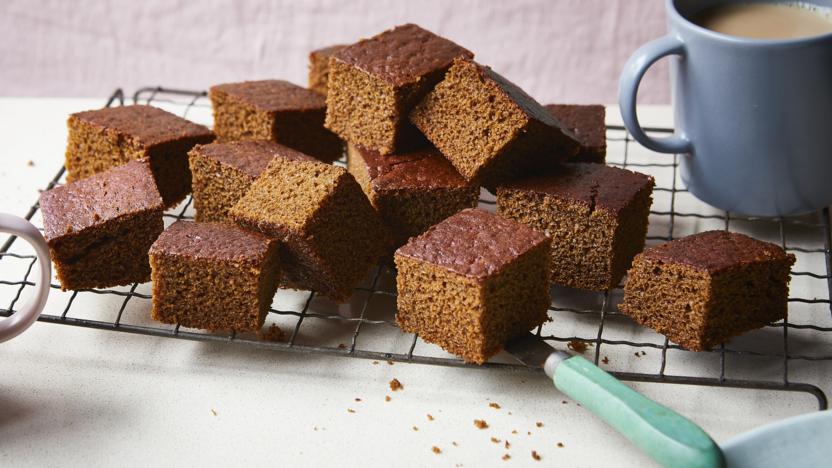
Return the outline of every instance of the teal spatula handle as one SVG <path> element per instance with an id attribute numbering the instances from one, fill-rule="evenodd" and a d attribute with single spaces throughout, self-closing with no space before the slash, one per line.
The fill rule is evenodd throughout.
<path id="1" fill-rule="evenodd" d="M 667 467 L 723 467 L 724 463 L 722 452 L 714 441 L 697 425 L 670 409 L 643 396 L 580 356 L 570 356 L 564 353 L 554 353 L 546 363 L 547 374 L 552 377 L 556 387 L 609 424 L 656 461 Z"/>

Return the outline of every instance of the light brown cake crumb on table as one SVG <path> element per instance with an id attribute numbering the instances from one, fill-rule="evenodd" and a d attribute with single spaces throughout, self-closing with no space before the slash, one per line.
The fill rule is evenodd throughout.
<path id="1" fill-rule="evenodd" d="M 502 460 L 507 461 L 511 458 L 510 454 L 507 453 L 503 455 Z"/>
<path id="2" fill-rule="evenodd" d="M 419 430 L 417 426 L 412 426 L 412 430 L 414 431 L 418 431 Z"/>
<path id="3" fill-rule="evenodd" d="M 541 456 L 539 455 L 537 451 L 533 450 L 531 452 L 531 456 L 535 461 L 539 461 L 541 460 Z"/>
<path id="4" fill-rule="evenodd" d="M 563 448 L 564 446 L 565 445 L 561 442 L 558 442 L 557 445 L 558 448 Z"/>
<path id="5" fill-rule="evenodd" d="M 430 414 L 428 413 L 426 416 L 429 421 L 433 421 L 434 419 L 434 417 Z"/>
<path id="6" fill-rule="evenodd" d="M 396 391 L 403 390 L 404 386 L 402 384 L 398 379 L 394 378 L 389 382 L 389 386 L 392 391 Z"/>
<path id="7" fill-rule="evenodd" d="M 504 445 L 505 449 L 509 449 L 511 445 L 509 441 L 507 439 L 504 443 Z"/>
<path id="8" fill-rule="evenodd" d="M 385 398 L 385 402 L 389 402 L 391 401 L 391 397 L 388 395 L 386 395 Z"/>
<path id="9" fill-rule="evenodd" d="M 537 423 L 536 421 L 536 427 L 541 428 L 539 427 L 543 427 L 544 424 L 542 422 L 538 421 Z"/>
<path id="10" fill-rule="evenodd" d="M 491 402 L 490 404 L 489 402 L 489 407 L 496 409 L 500 409 L 502 407 L 499 404 L 495 402 Z"/>
<path id="11" fill-rule="evenodd" d="M 478 419 L 474 419 L 474 424 L 477 428 L 482 429 L 486 429 L 489 427 L 488 423 L 484 420 Z"/>
<path id="12" fill-rule="evenodd" d="M 435 454 L 441 454 L 441 449 L 438 447 L 433 445 L 432 450 Z"/>
<path id="13" fill-rule="evenodd" d="M 492 443 L 498 444 L 502 441 L 501 440 L 497 438 L 492 436 L 490 439 Z"/>
<path id="14" fill-rule="evenodd" d="M 603 364 L 609 364 L 609 358 L 606 356 L 604 356 L 602 360 L 601 360 Z"/>
<path id="15" fill-rule="evenodd" d="M 356 411 L 351 408 L 347 408 L 347 412 L 350 413 L 356 413 L 354 412 Z"/>
<path id="16" fill-rule="evenodd" d="M 281 342 L 285 341 L 285 334 L 282 329 L 279 328 L 277 324 L 271 324 L 266 331 L 260 330 L 257 335 L 259 339 L 266 341 L 275 342 Z"/>
<path id="17" fill-rule="evenodd" d="M 518 434 L 518 432 L 515 428 L 515 430 L 513 430 L 512 429 L 511 434 Z"/>
<path id="18" fill-rule="evenodd" d="M 212 407 L 211 412 L 213 416 L 217 416 L 219 414 L 215 411 L 217 410 L 214 410 Z"/>
<path id="19" fill-rule="evenodd" d="M 569 349 L 580 354 L 584 354 L 587 351 L 588 347 L 593 345 L 577 340 L 572 340 L 566 345 Z"/>
<path id="20" fill-rule="evenodd" d="M 456 441 L 452 441 L 452 445 L 456 447 L 457 445 L 458 447 L 458 443 Z"/>
<path id="21" fill-rule="evenodd" d="M 363 400 L 360 398 L 355 398 L 356 403 L 357 402 L 361 402 Z"/>

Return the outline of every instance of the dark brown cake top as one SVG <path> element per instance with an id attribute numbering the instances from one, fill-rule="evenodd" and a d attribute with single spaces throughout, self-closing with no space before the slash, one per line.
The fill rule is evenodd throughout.
<path id="1" fill-rule="evenodd" d="M 288 160 L 305 161 L 317 161 L 316 159 L 303 153 L 272 141 L 249 140 L 224 143 L 215 143 L 196 146 L 193 151 L 203 156 L 214 160 L 221 164 L 231 167 L 243 172 L 252 177 L 257 177 L 266 169 L 274 157 L 281 157 Z"/>
<path id="2" fill-rule="evenodd" d="M 473 53 L 449 40 L 434 34 L 414 24 L 405 24 L 386 31 L 368 39 L 364 39 L 341 50 L 334 55 L 337 60 L 354 66 L 394 86 L 400 86 L 416 82 L 426 75 L 438 70 L 449 67 L 453 60 L 458 57 L 473 58 Z"/>
<path id="3" fill-rule="evenodd" d="M 193 258 L 213 260 L 228 260 L 258 264 L 264 259 L 270 246 L 273 241 L 265 236 L 256 232 L 248 231 L 234 225 L 224 223 L 177 221 L 165 230 L 151 247 L 150 254 L 178 255 Z"/>
<path id="4" fill-rule="evenodd" d="M 681 263 L 712 274 L 728 268 L 759 262 L 789 260 L 792 264 L 796 258 L 792 255 L 788 254 L 780 247 L 774 244 L 758 240 L 743 234 L 724 231 L 708 231 L 677 239 L 645 250 L 641 255 L 644 258 L 670 263 Z"/>
<path id="5" fill-rule="evenodd" d="M 148 163 L 144 160 L 137 160 L 95 175 L 43 192 L 40 197 L 40 206 L 43 216 L 45 239 L 52 240 L 120 217 L 151 210 L 163 210 L 163 203 Z"/>
<path id="6" fill-rule="evenodd" d="M 605 106 L 601 105 L 565 105 L 551 104 L 544 107 L 547 111 L 559 120 L 562 125 L 572 131 L 576 136 L 581 144 L 587 147 L 597 147 L 606 146 Z"/>
<path id="7" fill-rule="evenodd" d="M 396 254 L 436 265 L 462 275 L 481 279 L 496 273 L 513 260 L 531 249 L 549 241 L 545 235 L 515 221 L 487 212 L 475 209 L 466 209 L 435 225 L 419 236 L 411 239 L 406 245 L 397 250 Z"/>
<path id="8" fill-rule="evenodd" d="M 155 107 L 144 105 L 124 105 L 81 112 L 73 114 L 69 118 L 75 118 L 101 128 L 112 129 L 120 133 L 135 138 L 143 145 L 150 146 L 184 138 L 207 137 L 214 135 L 207 127 L 191 122 L 174 114 Z"/>
<path id="9" fill-rule="evenodd" d="M 330 57 L 347 46 L 348 45 L 342 45 L 334 45 L 314 50 L 310 53 L 310 57 Z"/>
<path id="10" fill-rule="evenodd" d="M 503 186 L 508 189 L 529 191 L 557 197 L 566 201 L 578 202 L 589 206 L 591 210 L 602 209 L 616 214 L 626 207 L 640 191 L 653 186 L 654 182 L 653 178 L 644 174 L 602 164 L 582 163 L 570 163 L 562 166 L 557 173 L 542 175 L 509 183 Z"/>
<path id="11" fill-rule="evenodd" d="M 308 89 L 283 80 L 261 80 L 215 85 L 210 88 L 210 93 L 223 92 L 237 100 L 264 112 L 294 111 L 305 110 L 324 110 L 326 106 L 325 97 Z"/>
<path id="12" fill-rule="evenodd" d="M 431 148 L 406 153 L 383 156 L 377 152 L 356 146 L 355 150 L 360 154 L 366 165 L 374 187 L 381 189 L 414 188 L 428 189 L 443 188 L 466 188 L 470 185 L 441 154 L 438 150 Z"/>

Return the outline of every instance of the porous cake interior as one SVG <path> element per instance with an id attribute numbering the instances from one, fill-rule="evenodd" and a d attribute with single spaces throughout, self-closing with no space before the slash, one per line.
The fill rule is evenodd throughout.
<path id="1" fill-rule="evenodd" d="M 314 53 L 310 55 L 309 74 L 308 79 L 309 89 L 324 95 L 327 95 L 327 87 L 329 72 L 329 60 L 331 55 L 326 55 Z"/>
<path id="2" fill-rule="evenodd" d="M 466 208 L 473 208 L 477 206 L 478 192 L 467 188 L 436 188 L 421 190 L 411 190 L 405 189 L 385 190 L 379 195 L 373 197 L 375 206 L 385 223 L 391 231 L 395 246 L 399 246 L 405 243 L 411 237 L 419 235 L 430 227 L 442 221 L 452 215 Z"/>
<path id="3" fill-rule="evenodd" d="M 274 115 L 268 112 L 259 111 L 253 107 L 233 98 L 224 91 L 212 89 L 210 93 L 214 120 L 214 131 L 219 142 L 239 140 L 271 140 L 273 135 Z"/>
<path id="4" fill-rule="evenodd" d="M 639 191 L 628 205 L 619 212 L 614 237 L 612 268 L 611 277 L 607 288 L 617 287 L 631 265 L 635 256 L 644 250 L 645 243 L 648 227 L 649 212 L 652 204 L 652 183 Z"/>
<path id="5" fill-rule="evenodd" d="M 254 266 L 243 262 L 232 262 L 157 253 L 150 258 L 153 271 L 153 301 L 152 318 L 164 323 L 179 324 L 185 327 L 218 330 L 255 331 L 261 328 L 276 287 L 276 272 L 275 255 L 270 255 L 271 259 L 263 265 Z"/>
<path id="6" fill-rule="evenodd" d="M 491 170 L 487 167 L 495 161 L 495 157 L 505 149 L 529 123 L 529 119 L 496 84 L 486 79 L 474 63 L 463 61 L 456 61 L 444 78 L 409 115 L 411 119 L 441 151 L 464 177 L 469 180 L 481 177 L 479 172 Z"/>
<path id="7" fill-rule="evenodd" d="M 395 88 L 381 80 L 357 68 L 333 58 L 330 62 L 329 87 L 325 126 L 351 143 L 374 149 L 383 154 L 389 154 L 395 150 L 399 122 L 402 118 L 398 102 L 400 97 Z"/>
<path id="8" fill-rule="evenodd" d="M 109 221 L 56 241 L 52 254 L 56 269 L 56 274 L 63 290 L 99 288 L 145 282 L 150 278 L 150 267 L 148 261 L 148 252 L 152 244 L 163 230 L 163 224 L 160 211 L 153 210 Z"/>
<path id="9" fill-rule="evenodd" d="M 498 192 L 498 213 L 532 227 L 553 239 L 550 263 L 551 279 L 553 283 L 584 289 L 603 290 L 611 287 L 613 255 L 613 244 L 617 227 L 617 220 L 607 212 L 582 203 L 572 202 L 532 191 L 500 188 Z"/>
<path id="10" fill-rule="evenodd" d="M 68 142 L 65 157 L 65 164 L 67 172 L 66 178 L 67 182 L 75 181 L 143 157 L 148 156 L 145 149 L 137 140 L 130 138 L 123 138 L 115 131 L 96 126 L 72 115 L 68 121 Z"/>
<path id="11" fill-rule="evenodd" d="M 461 356 L 466 362 L 483 363 L 499 351 L 507 340 L 533 328 L 547 320 L 549 297 L 547 277 L 547 245 L 543 244 L 520 256 L 495 275 L 482 281 L 464 276 L 422 261 L 396 255 L 398 303 L 397 323 L 402 330 L 417 334 L 425 341 L 436 344 L 449 352 Z"/>
<path id="12" fill-rule="evenodd" d="M 195 212 L 195 220 L 204 222 L 209 221 L 228 222 L 232 221 L 227 213 L 239 199 L 243 197 L 253 181 L 253 177 L 229 166 L 222 164 L 211 158 L 200 155 L 197 151 L 193 151 L 189 154 L 190 168 L 192 175 L 193 201 Z"/>

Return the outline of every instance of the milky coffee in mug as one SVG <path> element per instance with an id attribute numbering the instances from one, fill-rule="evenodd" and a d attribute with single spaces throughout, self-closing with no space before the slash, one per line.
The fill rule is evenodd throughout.
<path id="1" fill-rule="evenodd" d="M 691 20 L 698 25 L 713 31 L 734 36 L 762 39 L 794 39 L 832 33 L 832 21 L 829 10 L 805 3 L 748 3 L 721 5 L 709 8 L 695 15 Z"/>
<path id="2" fill-rule="evenodd" d="M 801 2 L 750 0 L 665 0 L 669 34 L 640 48 L 626 64 L 620 81 L 619 100 L 623 119 L 632 136 L 646 147 L 658 152 L 679 155 L 681 181 L 689 192 L 712 206 L 741 215 L 756 216 L 789 216 L 815 211 L 832 205 L 832 29 L 829 25 L 832 0 L 808 0 Z M 637 88 L 646 69 L 665 56 L 670 63 L 675 132 L 672 136 L 657 138 L 646 133 L 639 124 L 636 109 Z"/>

